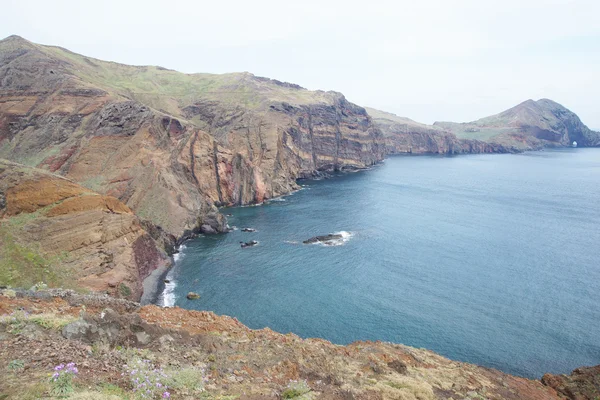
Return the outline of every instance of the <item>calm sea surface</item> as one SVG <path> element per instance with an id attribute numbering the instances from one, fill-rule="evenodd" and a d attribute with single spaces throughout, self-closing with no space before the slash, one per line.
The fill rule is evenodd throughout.
<path id="1" fill-rule="evenodd" d="M 263 206 L 228 209 L 230 226 L 257 228 L 255 233 L 235 231 L 225 235 L 198 238 L 183 245 L 161 301 L 191 309 L 209 310 L 236 317 L 251 328 L 269 327 L 282 333 L 293 332 L 303 337 L 320 337 L 342 344 L 364 339 L 389 341 L 430 349 L 450 358 L 483 365 L 526 377 L 540 377 L 544 372 L 565 373 L 579 366 L 600 364 L 600 149 L 576 149 L 509 155 L 484 155 L 449 157 L 421 156 L 394 157 L 371 170 L 320 181 L 302 181 L 303 190 Z M 344 238 L 337 246 L 303 245 L 302 241 L 315 235 L 344 232 Z M 259 240 L 259 246 L 241 249 L 239 241 Z M 200 300 L 190 301 L 184 297 L 190 290 L 200 293 Z"/>

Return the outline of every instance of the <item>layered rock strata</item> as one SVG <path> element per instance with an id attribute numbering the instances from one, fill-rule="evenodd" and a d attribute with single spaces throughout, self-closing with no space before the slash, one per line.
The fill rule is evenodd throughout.
<path id="1" fill-rule="evenodd" d="M 171 261 L 146 232 L 130 208 L 114 197 L 96 193 L 62 177 L 39 170 L 0 160 L 0 196 L 3 200 L 0 206 L 0 244 L 2 244 L 3 272 L 8 271 L 5 284 L 23 281 L 21 275 L 27 273 L 41 277 L 46 283 L 61 284 L 71 282 L 74 287 L 100 292 L 108 292 L 115 296 L 139 300 L 142 294 L 142 281 L 157 268 L 167 266 Z"/>

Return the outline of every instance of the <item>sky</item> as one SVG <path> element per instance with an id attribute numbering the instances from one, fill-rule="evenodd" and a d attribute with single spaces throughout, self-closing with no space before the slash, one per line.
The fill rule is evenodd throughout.
<path id="1" fill-rule="evenodd" d="M 298 84 L 309 89 L 341 91 L 351 102 L 384 110 L 422 122 L 447 121 L 465 122 L 500 112 L 528 99 L 551 98 L 577 113 L 588 127 L 600 130 L 600 22 L 600 0 L 491 0 L 331 1 L 323 0 L 281 1 L 262 0 L 182 1 L 139 1 L 1 0 L 0 38 L 16 34 L 36 43 L 57 45 L 88 56 L 132 65 L 158 65 L 188 73 L 199 72 L 223 73 L 248 71 L 258 75 Z"/>

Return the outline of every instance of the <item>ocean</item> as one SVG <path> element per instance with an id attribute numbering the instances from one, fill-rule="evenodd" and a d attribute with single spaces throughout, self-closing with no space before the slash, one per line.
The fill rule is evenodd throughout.
<path id="1" fill-rule="evenodd" d="M 251 328 L 269 327 L 283 333 L 292 332 L 302 337 L 320 337 L 342 345 L 359 340 L 382 340 L 430 349 L 451 359 L 469 362 L 534 379 L 547 372 L 566 373 L 579 366 L 600 364 L 600 149 L 566 149 L 516 154 L 452 156 L 395 156 L 373 169 L 317 181 L 300 181 L 302 190 L 259 206 L 222 209 L 235 231 L 222 235 L 198 237 L 183 244 L 160 302 L 190 309 L 207 310 L 235 317 Z M 301 243 L 307 238 L 336 232 L 343 236 L 330 245 Z M 240 241 L 258 240 L 258 245 L 241 249 Z M 186 300 L 189 290 L 200 294 L 200 300 Z M 245 227 L 255 228 L 257 232 L 241 232 Z"/>

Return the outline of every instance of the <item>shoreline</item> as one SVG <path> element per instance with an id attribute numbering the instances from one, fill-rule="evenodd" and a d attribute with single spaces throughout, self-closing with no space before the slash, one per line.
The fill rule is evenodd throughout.
<path id="1" fill-rule="evenodd" d="M 142 282 L 143 291 L 139 303 L 142 305 L 147 305 L 152 304 L 163 307 L 161 304 L 157 304 L 160 297 L 163 293 L 165 289 L 165 285 L 164 280 L 169 272 L 175 265 L 175 261 L 172 255 L 170 257 L 171 261 L 170 265 L 166 264 L 158 267 L 147 277 Z"/>

